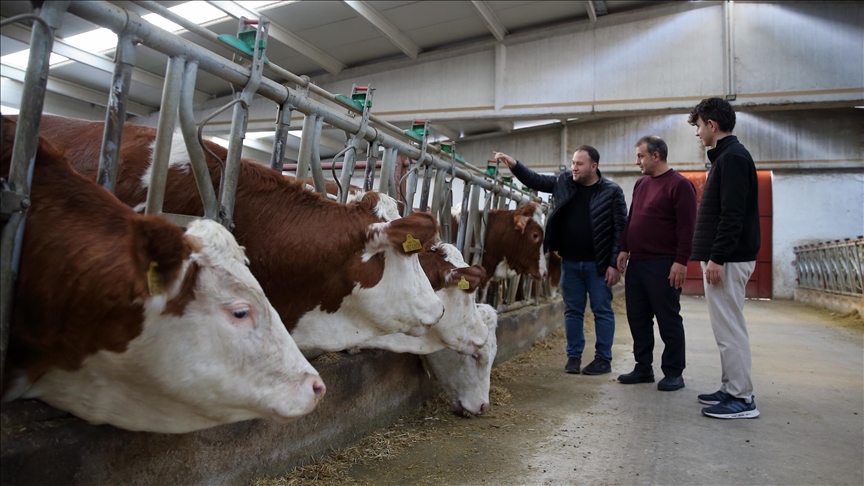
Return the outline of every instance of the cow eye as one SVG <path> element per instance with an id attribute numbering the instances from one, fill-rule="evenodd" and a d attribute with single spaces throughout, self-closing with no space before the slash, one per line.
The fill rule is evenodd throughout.
<path id="1" fill-rule="evenodd" d="M 238 319 L 242 319 L 248 316 L 249 314 L 249 310 L 247 309 L 240 309 L 232 311 L 232 315 L 236 318 Z"/>
<path id="2" fill-rule="evenodd" d="M 254 313 L 249 303 L 245 302 L 239 302 L 227 307 L 225 311 L 229 318 L 236 324 L 254 325 Z"/>
<path id="3" fill-rule="evenodd" d="M 539 233 L 533 233 L 532 236 L 535 242 L 538 241 L 539 241 L 540 237 Z"/>

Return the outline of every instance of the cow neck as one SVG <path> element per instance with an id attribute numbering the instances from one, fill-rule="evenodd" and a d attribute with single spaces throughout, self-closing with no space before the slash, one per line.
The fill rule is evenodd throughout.
<path id="1" fill-rule="evenodd" d="M 235 210 L 235 235 L 241 245 L 245 246 L 251 269 L 288 329 L 293 330 L 301 316 L 319 306 L 324 312 L 337 312 L 343 299 L 352 292 L 357 283 L 364 289 L 376 285 L 383 276 L 384 258 L 380 253 L 365 262 L 361 260 L 365 247 L 366 231 L 370 224 L 380 222 L 371 211 L 360 203 L 339 204 L 307 190 L 302 182 L 290 181 L 268 168 L 244 161 L 241 167 Z"/>
<path id="2" fill-rule="evenodd" d="M 75 172 L 59 155 L 43 148 L 40 144 L 35 164 L 31 194 L 32 206 L 29 212 L 15 299 L 16 307 L 11 327 L 8 367 L 12 372 L 4 374 L 4 391 L 10 378 L 21 375 L 16 370 L 25 371 L 31 384 L 53 366 L 70 371 L 79 368 L 86 356 L 101 350 L 123 352 L 129 342 L 143 331 L 143 297 L 148 292 L 144 273 L 136 272 L 130 256 L 132 245 L 128 232 L 128 221 L 133 211 L 118 204 L 109 193 Z M 49 295 L 39 289 L 60 289 Z M 95 326 L 104 321 L 112 321 L 112 326 Z M 67 282 L 60 288 L 55 281 Z"/>

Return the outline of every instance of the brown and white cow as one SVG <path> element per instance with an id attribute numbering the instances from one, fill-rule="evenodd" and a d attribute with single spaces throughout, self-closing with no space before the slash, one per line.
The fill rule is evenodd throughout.
<path id="1" fill-rule="evenodd" d="M 436 293 L 445 305 L 445 312 L 440 321 L 431 327 L 424 335 L 416 337 L 403 334 L 393 334 L 375 337 L 361 344 L 358 348 L 371 348 L 384 349 L 396 352 L 426 355 L 447 348 L 451 349 L 461 354 L 472 355 L 485 344 L 488 336 L 488 327 L 476 310 L 475 294 L 479 284 L 486 273 L 480 265 L 468 266 L 455 246 L 440 242 L 427 252 L 420 253 L 420 262 Z"/>
<path id="2" fill-rule="evenodd" d="M 547 274 L 546 258 L 543 253 L 543 213 L 538 205 L 532 202 L 514 210 L 491 210 L 488 216 L 486 236 L 482 264 L 488 275 L 481 285 L 484 287 L 489 280 L 497 280 L 513 277 L 519 274 L 526 274 L 534 278 L 545 278 Z M 453 215 L 458 221 L 458 212 Z"/>
<path id="3" fill-rule="evenodd" d="M 244 160 L 241 164 L 236 195 L 234 236 L 246 249 L 252 271 L 300 349 L 334 351 L 349 348 L 375 336 L 397 332 L 419 335 L 442 316 L 444 308 L 421 269 L 416 252 L 405 252 L 403 245 L 410 234 L 424 249 L 431 246 L 438 225 L 432 216 L 422 213 L 384 223 L 376 216 L 379 200 L 377 193 L 369 193 L 353 204 L 344 205 L 324 199 L 306 189 L 303 183 L 287 181 L 284 176 L 258 163 Z M 126 205 L 142 207 L 145 203 L 156 130 L 127 123 L 124 128 L 115 194 Z M 75 170 L 95 180 L 104 123 L 44 115 L 40 132 L 66 150 Z M 164 212 L 201 215 L 203 209 L 182 137 L 175 135 L 170 157 Z M 218 187 L 221 174 L 218 162 L 206 156 L 214 189 Z M 207 141 L 209 149 L 224 160 L 227 150 Z"/>
<path id="4" fill-rule="evenodd" d="M 488 409 L 491 380 L 491 368 L 497 353 L 497 313 L 494 308 L 486 304 L 476 304 L 476 311 L 488 329 L 488 338 L 485 344 L 476 352 L 470 356 L 458 354 L 449 349 L 444 349 L 426 356 L 427 365 L 444 389 L 454 411 L 460 413 L 464 411 L 474 415 L 480 415 Z"/>
<path id="5" fill-rule="evenodd" d="M 95 424 L 107 423 L 126 429 L 177 434 L 257 417 L 283 421 L 311 412 L 326 390 L 321 378 L 300 352 L 247 266 L 243 250 L 225 228 L 211 221 L 195 221 L 185 232 L 161 217 L 139 215 L 90 180 L 76 173 L 59 150 L 41 138 L 35 160 L 30 208 L 27 217 L 15 295 L 7 361 L 2 384 L 2 401 L 35 397 Z M 4 118 L 0 174 L 8 176 L 16 122 Z"/>

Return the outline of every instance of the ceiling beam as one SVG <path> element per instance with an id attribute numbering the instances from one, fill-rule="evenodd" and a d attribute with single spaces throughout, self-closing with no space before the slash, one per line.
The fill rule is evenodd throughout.
<path id="1" fill-rule="evenodd" d="M 103 93 L 98 91 L 76 85 L 69 82 L 57 79 L 49 76 L 46 88 L 48 91 L 79 100 L 102 106 L 107 106 L 109 97 L 107 93 Z M 0 76 L 5 77 L 18 82 L 23 83 L 25 75 L 25 71 L 13 66 L 2 64 L 0 67 Z M 150 107 L 131 101 L 127 101 L 126 110 L 128 114 L 138 116 L 146 116 L 158 110 L 154 107 Z"/>
<path id="2" fill-rule="evenodd" d="M 512 121 L 502 120 L 501 121 L 497 121 L 496 123 L 500 129 L 504 132 L 508 133 L 513 131 L 514 127 L 514 125 Z"/>
<path id="3" fill-rule="evenodd" d="M 269 29 L 268 37 L 281 43 L 314 62 L 332 74 L 337 74 L 348 67 L 345 64 L 297 36 L 287 31 L 281 27 L 271 22 Z M 235 18 L 245 17 L 251 19 L 258 19 L 260 14 L 234 1 L 226 1 L 208 0 L 209 3 Z"/>
<path id="4" fill-rule="evenodd" d="M 597 20 L 597 15 L 594 3 L 592 0 L 589 0 L 584 2 L 586 10 L 591 21 L 592 22 L 596 22 Z"/>
<path id="5" fill-rule="evenodd" d="M 473 0 L 471 2 L 483 18 L 489 29 L 499 41 L 503 41 L 508 32 L 507 30 L 499 20 L 487 3 L 488 2 Z"/>
<path id="6" fill-rule="evenodd" d="M 72 60 L 108 73 L 114 73 L 114 60 L 103 54 L 92 53 L 71 45 L 58 38 L 54 39 L 53 52 Z M 156 89 L 162 90 L 164 86 L 164 77 L 143 70 L 139 68 L 132 68 L 132 80 Z M 2 35 L 29 45 L 31 37 L 31 32 L 29 28 L 25 28 L 17 24 L 13 24 L 2 27 Z M 194 96 L 194 102 L 198 103 L 213 98 L 206 93 L 196 90 Z"/>
<path id="7" fill-rule="evenodd" d="M 429 126 L 431 130 L 437 132 L 452 141 L 457 141 L 460 137 L 460 132 L 440 123 L 433 123 Z"/>
<path id="8" fill-rule="evenodd" d="M 389 40 L 412 59 L 416 59 L 422 49 L 412 41 L 402 32 L 379 13 L 363 1 L 357 0 L 343 0 L 345 4 L 352 8 L 362 17 L 370 23 Z"/>

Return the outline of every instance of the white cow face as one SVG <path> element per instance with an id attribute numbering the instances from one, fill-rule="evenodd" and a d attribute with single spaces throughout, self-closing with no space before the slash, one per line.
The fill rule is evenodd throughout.
<path id="1" fill-rule="evenodd" d="M 471 290 L 463 290 L 458 288 L 458 283 L 464 273 L 469 267 L 456 247 L 450 244 L 440 243 L 430 250 L 441 254 L 447 262 L 456 267 L 445 277 L 446 285 L 436 293 L 444 304 L 446 310 L 442 318 L 428 331 L 435 334 L 445 346 L 462 354 L 471 355 L 477 352 L 485 343 L 489 333 L 487 324 L 483 321 L 475 306 L 477 285 L 482 278 L 482 274 L 469 275 Z M 482 267 L 477 267 L 477 272 L 482 272 Z"/>
<path id="2" fill-rule="evenodd" d="M 475 415 L 479 415 L 486 411 L 489 405 L 489 396 L 491 368 L 497 351 L 497 340 L 496 336 L 497 322 L 497 313 L 491 306 L 484 304 L 477 304 L 477 312 L 488 328 L 488 338 L 486 342 L 477 352 L 470 356 L 460 355 L 448 348 L 426 356 L 429 366 L 444 389 L 451 403 L 453 410 L 460 413 L 464 411 Z"/>
<path id="3" fill-rule="evenodd" d="M 407 239 L 407 235 L 417 234 L 423 229 L 411 230 L 418 227 L 416 220 L 423 220 L 432 217 L 425 213 L 415 213 L 406 217 L 390 222 L 372 224 L 367 232 L 370 237 L 366 244 L 363 260 L 367 260 L 379 253 L 383 253 L 384 265 L 383 275 L 378 284 L 368 289 L 361 289 L 354 294 L 364 294 L 358 303 L 363 305 L 365 314 L 371 316 L 379 328 L 379 334 L 402 333 L 415 336 L 423 335 L 429 326 L 436 324 L 444 313 L 444 305 L 433 289 L 420 264 L 417 252 L 406 252 L 403 244 Z"/>
<path id="4" fill-rule="evenodd" d="M 172 433 L 183 433 L 222 424 L 256 418 L 284 421 L 312 412 L 326 389 L 317 372 L 302 355 L 247 266 L 244 254 L 230 233 L 217 223 L 201 220 L 190 224 L 185 237 L 193 251 L 182 272 L 187 275 L 198 267 L 193 299 L 179 312 L 166 311 L 166 305 L 182 286 L 183 276 L 162 294 L 151 297 L 144 303 L 145 315 L 142 333 L 131 341 L 124 353 L 100 351 L 86 358 L 81 369 L 74 372 L 50 371 L 28 393 L 94 423 L 110 423 L 125 429 Z M 45 388 L 61 389 L 62 393 L 45 397 Z"/>

